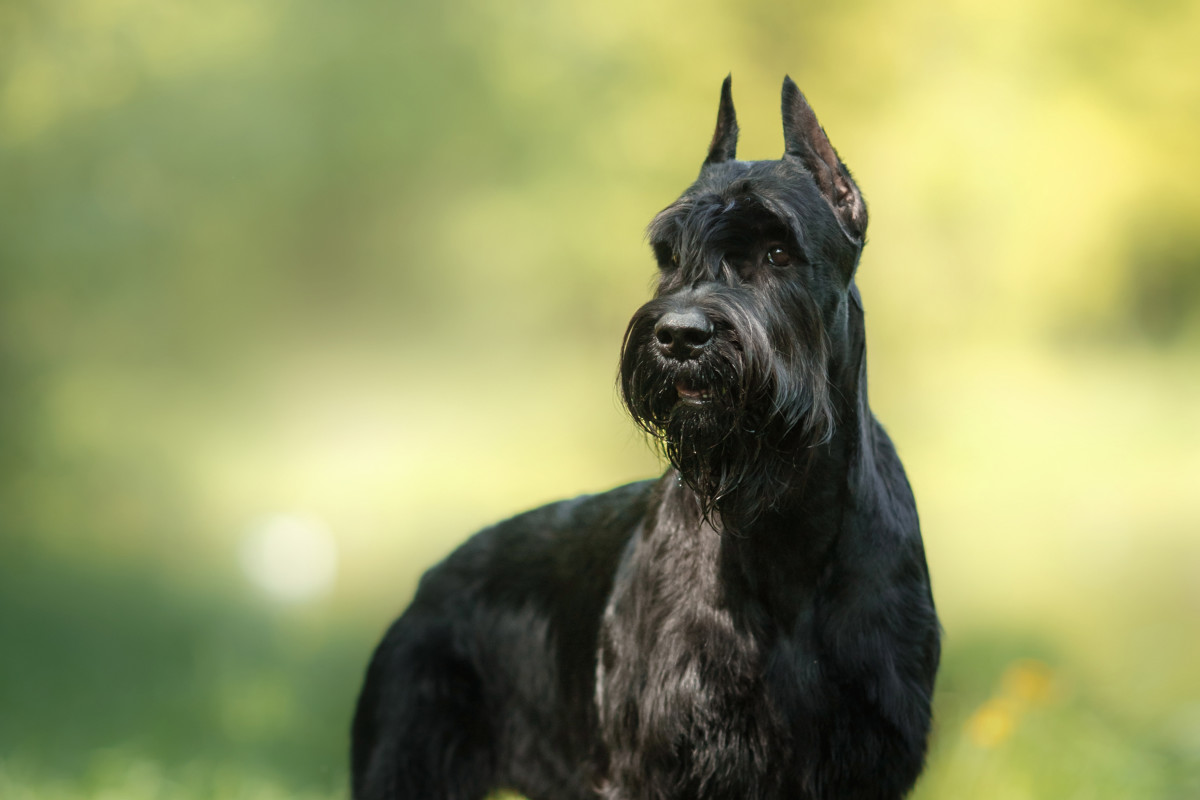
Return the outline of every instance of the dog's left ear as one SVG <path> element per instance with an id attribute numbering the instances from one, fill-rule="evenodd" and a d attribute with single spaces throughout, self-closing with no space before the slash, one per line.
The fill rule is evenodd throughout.
<path id="1" fill-rule="evenodd" d="M 785 157 L 797 158 L 813 176 L 822 194 L 830 204 L 847 235 L 858 241 L 862 241 L 867 225 L 867 214 L 865 204 L 858 188 L 847 169 L 841 161 L 807 101 L 790 77 L 785 76 L 782 91 L 782 111 L 785 145 Z"/>

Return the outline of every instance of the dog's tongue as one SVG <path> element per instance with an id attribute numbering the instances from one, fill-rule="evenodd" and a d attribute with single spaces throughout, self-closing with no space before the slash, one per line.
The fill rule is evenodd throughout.
<path id="1" fill-rule="evenodd" d="M 701 389 L 697 389 L 689 385 L 686 381 L 680 380 L 675 385 L 676 391 L 681 398 L 691 400 L 698 400 L 707 396 L 707 392 Z"/>

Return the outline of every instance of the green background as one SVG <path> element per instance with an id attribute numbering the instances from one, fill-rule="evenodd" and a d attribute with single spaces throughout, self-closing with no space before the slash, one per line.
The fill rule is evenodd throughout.
<path id="1" fill-rule="evenodd" d="M 369 651 L 424 569 L 480 525 L 546 501 L 655 474 L 662 467 L 618 406 L 613 381 L 623 324 L 649 293 L 652 265 L 643 226 L 695 176 L 711 135 L 720 80 L 732 71 L 745 159 L 782 153 L 777 91 L 786 72 L 804 89 L 871 204 L 871 228 L 859 278 L 868 314 L 873 406 L 896 440 L 917 495 L 946 636 L 930 764 L 914 798 L 1194 798 L 1200 796 L 1200 4 L 1189 1 L 844 2 L 316 2 L 312 0 L 9 0 L 0 3 L 0 798 L 344 798 L 349 713 Z M 290 602 L 268 592 L 241 566 L 247 542 L 271 515 L 306 515 L 337 546 L 337 578 L 328 591 Z"/>

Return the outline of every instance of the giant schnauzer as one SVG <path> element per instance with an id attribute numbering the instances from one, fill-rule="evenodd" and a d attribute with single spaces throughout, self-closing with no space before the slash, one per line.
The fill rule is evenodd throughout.
<path id="1" fill-rule="evenodd" d="M 353 724 L 352 783 L 357 800 L 480 800 L 494 789 L 511 788 L 534 800 L 885 800 L 903 797 L 923 767 L 939 651 L 939 629 L 911 490 L 892 444 L 868 407 L 863 311 L 854 279 L 868 221 L 863 198 L 799 89 L 786 77 L 781 95 L 786 153 L 779 161 L 742 162 L 734 158 L 738 130 L 727 77 L 722 89 L 715 133 L 697 181 L 650 223 L 649 237 L 658 265 L 658 289 L 628 325 L 620 360 L 620 391 L 633 419 L 660 443 L 671 464 L 664 477 L 541 507 L 482 531 L 425 575 L 409 608 L 387 633 L 371 660 Z"/>

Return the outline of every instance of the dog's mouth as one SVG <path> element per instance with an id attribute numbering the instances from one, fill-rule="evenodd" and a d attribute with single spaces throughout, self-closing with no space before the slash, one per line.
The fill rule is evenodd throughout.
<path id="1" fill-rule="evenodd" d="M 712 396 L 711 388 L 705 387 L 697 386 L 686 380 L 678 380 L 675 385 L 676 391 L 681 402 L 693 404 L 700 404 L 709 401 Z"/>

